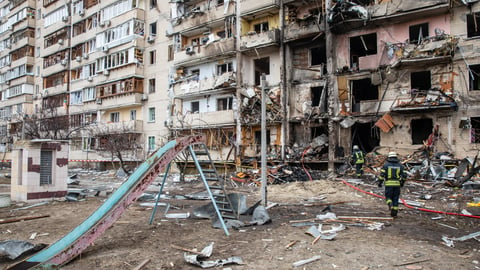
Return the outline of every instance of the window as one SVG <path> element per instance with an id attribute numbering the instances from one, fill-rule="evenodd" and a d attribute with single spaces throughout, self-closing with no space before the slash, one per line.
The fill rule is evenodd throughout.
<path id="1" fill-rule="evenodd" d="M 111 113 L 110 116 L 110 122 L 119 122 L 120 120 L 120 113 L 118 112 L 113 112 L 115 113 Z"/>
<path id="2" fill-rule="evenodd" d="M 130 120 L 136 120 L 136 110 L 131 110 L 130 113 Z"/>
<path id="3" fill-rule="evenodd" d="M 150 9 L 157 7 L 157 0 L 150 0 Z"/>
<path id="4" fill-rule="evenodd" d="M 82 91 L 75 91 L 70 93 L 70 103 L 71 105 L 75 105 L 82 104 Z"/>
<path id="5" fill-rule="evenodd" d="M 360 112 L 360 102 L 363 101 L 374 100 L 378 100 L 378 86 L 372 85 L 370 77 L 365 79 L 355 80 L 351 80 L 352 104 L 352 112 Z"/>
<path id="6" fill-rule="evenodd" d="M 149 88 L 149 93 L 155 93 L 156 82 L 155 78 L 151 78 L 153 79 L 149 79 L 149 85 L 148 90 Z"/>
<path id="7" fill-rule="evenodd" d="M 168 61 L 173 61 L 174 59 L 174 51 L 173 47 L 174 49 L 173 45 L 168 45 Z"/>
<path id="8" fill-rule="evenodd" d="M 373 55 L 377 54 L 377 36 L 375 32 L 370 34 L 362 35 L 358 36 L 350 37 L 350 67 L 354 69 L 359 69 L 359 58 L 364 56 Z"/>
<path id="9" fill-rule="evenodd" d="M 153 22 L 155 23 L 151 23 L 150 26 L 150 33 L 152 36 L 156 36 L 157 34 L 157 22 Z"/>
<path id="10" fill-rule="evenodd" d="M 480 36 L 480 12 L 476 12 L 478 13 L 468 14 L 467 15 L 467 37 L 473 37 Z"/>
<path id="11" fill-rule="evenodd" d="M 431 88 L 431 75 L 430 71 L 422 71 L 420 72 L 412 72 L 411 75 L 411 89 L 424 90 L 430 90 Z M 412 94 L 414 93 L 412 90 Z"/>
<path id="12" fill-rule="evenodd" d="M 417 119 L 411 120 L 411 127 L 410 125 L 412 140 L 412 144 L 415 145 L 423 145 L 423 142 L 428 139 L 429 135 L 432 133 L 433 129 L 433 124 L 432 119 L 424 118 L 426 119 Z"/>
<path id="13" fill-rule="evenodd" d="M 148 136 L 148 151 L 154 151 L 156 147 L 155 146 L 155 136 Z"/>
<path id="14" fill-rule="evenodd" d="M 156 60 L 156 50 L 153 50 L 149 52 L 150 58 L 150 64 L 155 64 Z"/>
<path id="15" fill-rule="evenodd" d="M 95 100 L 96 96 L 95 93 L 95 87 L 87 87 L 89 88 L 85 88 L 82 90 L 83 94 L 83 101 L 90 101 Z"/>
<path id="16" fill-rule="evenodd" d="M 199 111 L 199 101 L 195 101 L 191 102 L 191 113 L 198 113 Z"/>
<path id="17" fill-rule="evenodd" d="M 154 122 L 155 120 L 155 109 L 156 108 L 152 107 L 148 109 L 148 121 L 150 122 Z"/>
<path id="18" fill-rule="evenodd" d="M 255 24 L 254 26 L 254 30 L 256 33 L 260 33 L 265 32 L 269 30 L 269 27 L 268 22 L 261 22 L 263 23 Z"/>
<path id="19" fill-rule="evenodd" d="M 233 70 L 233 66 L 231 62 L 227 63 L 226 63 L 219 65 L 217 65 L 217 75 L 221 75 L 227 72 L 232 72 Z"/>
<path id="20" fill-rule="evenodd" d="M 472 117 L 470 118 L 471 128 L 471 143 L 480 143 L 480 117 Z"/>
<path id="21" fill-rule="evenodd" d="M 429 23 L 422 23 L 424 24 L 413 25 L 409 27 L 409 36 L 410 44 L 419 44 L 425 39 L 429 37 L 428 24 Z"/>
<path id="22" fill-rule="evenodd" d="M 224 0 L 217 0 L 217 6 L 223 5 L 224 4 Z"/>
<path id="23" fill-rule="evenodd" d="M 233 99 L 232 97 L 229 97 L 225 98 L 221 98 L 217 99 L 217 111 L 230 110 L 232 109 Z"/>
<path id="24" fill-rule="evenodd" d="M 312 107 L 320 107 L 321 111 L 322 112 L 326 112 L 327 108 L 327 104 L 328 100 L 327 96 L 327 92 L 323 86 L 319 86 L 315 87 L 311 87 L 311 95 Z"/>
<path id="25" fill-rule="evenodd" d="M 470 79 L 469 90 L 473 91 L 477 91 L 480 90 L 480 65 L 471 65 L 467 68 L 469 68 L 469 72 L 470 76 L 469 77 Z"/>
<path id="26" fill-rule="evenodd" d="M 269 75 L 270 73 L 270 65 L 269 58 L 267 57 L 265 58 L 255 59 L 254 62 L 254 73 L 255 85 L 261 85 L 261 78 L 262 74 Z"/>
<path id="27" fill-rule="evenodd" d="M 91 137 L 82 137 L 82 150 L 85 151 L 90 151 L 90 150 L 95 148 L 95 139 Z"/>

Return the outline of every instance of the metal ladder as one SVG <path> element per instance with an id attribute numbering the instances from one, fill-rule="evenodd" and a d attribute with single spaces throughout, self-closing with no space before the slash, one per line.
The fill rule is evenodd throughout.
<path id="1" fill-rule="evenodd" d="M 214 207 L 218 218 L 226 234 L 229 235 L 228 231 L 225 224 L 225 219 L 237 219 L 236 212 L 232 206 L 232 204 L 225 189 L 224 182 L 225 182 L 223 178 L 219 177 L 213 161 L 212 160 L 207 147 L 204 143 L 193 144 L 188 146 L 190 153 L 200 175 Z"/>

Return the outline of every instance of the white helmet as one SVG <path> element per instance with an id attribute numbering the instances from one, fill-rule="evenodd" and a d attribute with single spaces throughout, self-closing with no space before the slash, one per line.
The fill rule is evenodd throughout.
<path id="1" fill-rule="evenodd" d="M 388 158 L 395 157 L 393 158 L 397 158 L 397 153 L 392 151 L 393 152 L 389 152 L 388 154 Z"/>
<path id="2" fill-rule="evenodd" d="M 359 147 L 356 145 L 354 145 L 353 148 L 353 150 L 359 150 Z"/>

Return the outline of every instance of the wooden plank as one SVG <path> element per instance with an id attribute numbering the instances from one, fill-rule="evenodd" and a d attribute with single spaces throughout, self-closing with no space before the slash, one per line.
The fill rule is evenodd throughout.
<path id="1" fill-rule="evenodd" d="M 4 224 L 18 222 L 28 220 L 38 219 L 43 218 L 50 217 L 50 215 L 43 215 L 39 216 L 35 216 L 25 217 L 18 218 L 4 219 L 0 219 L 0 224 Z"/>
<path id="2" fill-rule="evenodd" d="M 175 245 L 172 244 L 171 246 L 172 248 L 188 252 L 199 255 L 205 255 L 201 252 L 197 251 L 190 249 L 189 249 Z"/>
<path id="3" fill-rule="evenodd" d="M 147 259 L 145 260 L 139 264 L 139 265 L 132 269 L 133 270 L 139 270 L 143 268 L 144 266 L 150 262 L 150 259 Z"/>

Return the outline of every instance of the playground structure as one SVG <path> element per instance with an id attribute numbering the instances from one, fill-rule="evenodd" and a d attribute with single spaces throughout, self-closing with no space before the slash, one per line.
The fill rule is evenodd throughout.
<path id="1" fill-rule="evenodd" d="M 43 250 L 24 260 L 7 268 L 12 270 L 29 269 L 47 269 L 58 268 L 78 256 L 110 227 L 115 223 L 132 203 L 136 201 L 161 172 L 169 170 L 170 164 L 178 154 L 185 150 L 188 150 L 198 169 L 225 233 L 229 234 L 223 219 L 235 217 L 235 213 L 224 190 L 223 180 L 219 178 L 205 144 L 203 136 L 190 136 L 171 141 L 159 149 L 137 168 L 133 174 L 92 214 L 84 221 L 61 239 Z M 211 188 L 219 190 L 215 195 L 211 192 Z M 165 173 L 162 188 L 166 177 Z M 198 156 L 204 156 L 200 160 Z M 162 189 L 160 189 L 159 198 Z"/>

